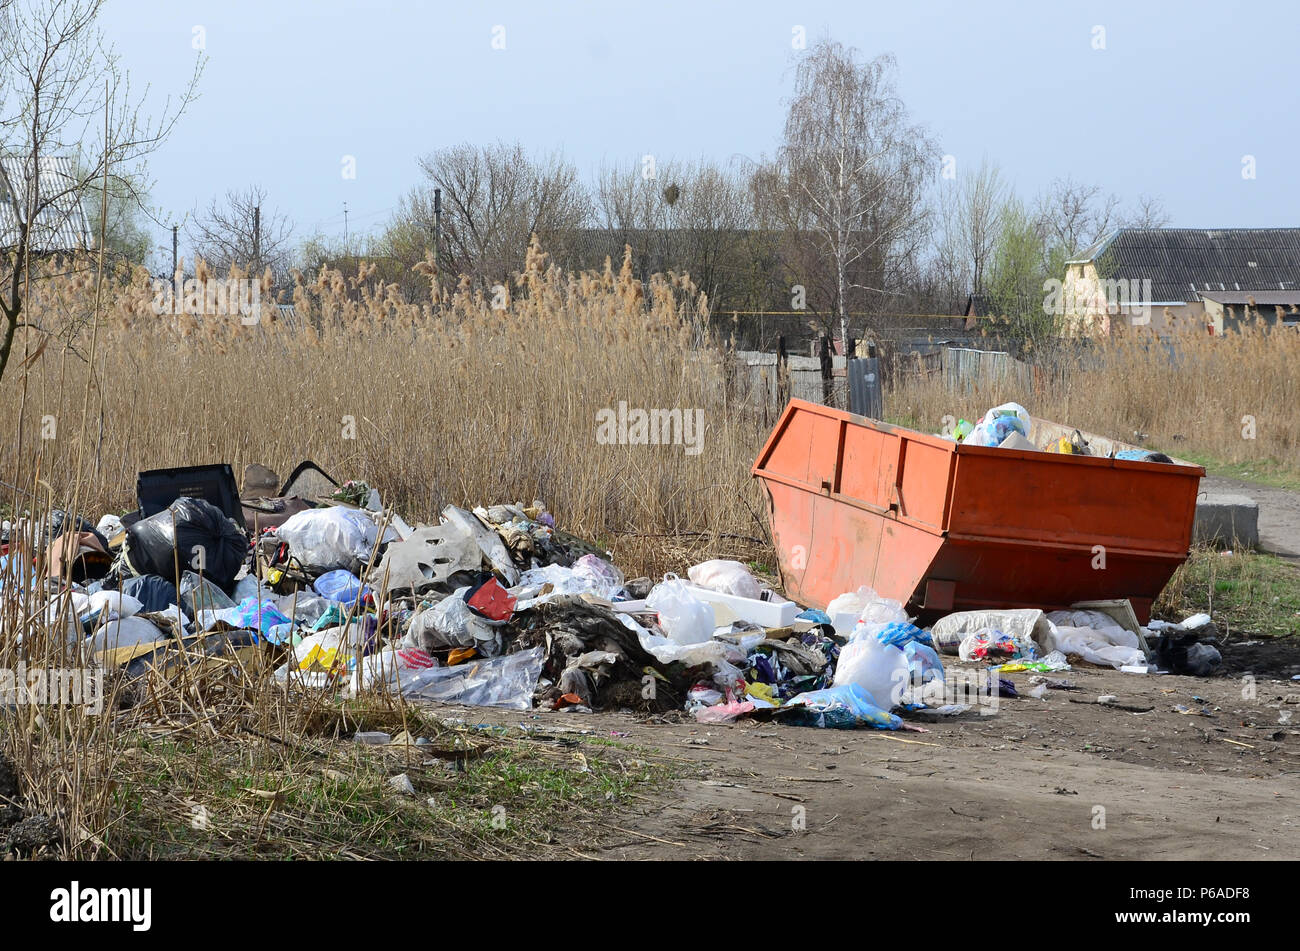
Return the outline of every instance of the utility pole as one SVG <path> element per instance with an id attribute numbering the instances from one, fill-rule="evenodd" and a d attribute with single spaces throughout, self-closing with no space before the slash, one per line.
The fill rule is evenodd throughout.
<path id="1" fill-rule="evenodd" d="M 261 270 L 260 245 L 260 205 L 256 205 L 253 211 L 253 250 L 254 268 L 256 273 L 260 274 Z"/>
<path id="2" fill-rule="evenodd" d="M 345 224 L 344 232 L 345 254 L 347 250 L 348 238 L 348 214 L 347 201 L 343 202 L 344 226 Z"/>
<path id="3" fill-rule="evenodd" d="M 171 273 L 174 281 L 178 263 L 178 225 L 172 225 L 172 269 Z"/>

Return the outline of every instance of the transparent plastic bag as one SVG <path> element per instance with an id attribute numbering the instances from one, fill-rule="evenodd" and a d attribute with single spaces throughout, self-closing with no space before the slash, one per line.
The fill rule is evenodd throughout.
<path id="1" fill-rule="evenodd" d="M 601 597 L 611 600 L 622 591 L 625 578 L 622 571 L 608 561 L 589 553 L 577 559 L 572 568 L 573 575 L 588 585 L 591 591 Z"/>
<path id="2" fill-rule="evenodd" d="M 341 568 L 350 569 L 369 560 L 378 535 L 378 527 L 372 519 L 361 511 L 340 506 L 321 509 L 310 509 L 296 513 L 277 528 L 276 533 L 289 546 L 291 554 L 305 566 L 326 570 Z M 396 539 L 396 533 L 389 530 L 385 536 L 386 541 Z"/>
<path id="3" fill-rule="evenodd" d="M 539 646 L 525 651 L 485 660 L 476 660 L 451 667 L 431 668 L 413 671 L 399 669 L 397 673 L 403 696 L 409 699 L 419 699 L 479 706 L 494 706 L 523 710 L 532 709 L 534 692 L 543 667 L 543 649 Z"/>
<path id="4" fill-rule="evenodd" d="M 406 643 L 429 652 L 455 647 L 475 647 L 485 654 L 495 653 L 498 637 L 497 627 L 493 623 L 475 613 L 462 598 L 469 588 L 462 588 L 411 619 Z"/>

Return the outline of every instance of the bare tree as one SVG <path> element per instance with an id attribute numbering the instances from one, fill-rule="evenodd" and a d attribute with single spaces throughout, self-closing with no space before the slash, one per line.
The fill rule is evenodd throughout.
<path id="1" fill-rule="evenodd" d="M 1150 229 L 1159 229 L 1167 226 L 1170 220 L 1161 200 L 1153 196 L 1141 195 L 1133 208 L 1122 217 L 1122 226 L 1131 228 Z"/>
<path id="2" fill-rule="evenodd" d="M 742 244 L 749 224 L 747 184 L 735 171 L 704 160 L 697 163 L 666 161 L 650 167 L 638 161 L 624 166 L 603 166 L 598 173 L 594 197 L 595 222 L 605 231 L 610 255 L 615 257 L 625 245 L 632 247 L 634 265 L 643 279 L 656 271 L 672 271 L 689 274 L 697 287 L 704 291 L 715 305 L 736 286 Z"/>
<path id="3" fill-rule="evenodd" d="M 480 287 L 488 287 L 522 268 L 531 236 L 537 234 L 547 251 L 560 252 L 559 245 L 589 219 L 590 201 L 573 165 L 557 153 L 533 159 L 517 144 L 498 143 L 484 148 L 466 144 L 437 151 L 419 160 L 426 181 L 406 196 L 388 228 L 394 244 L 410 245 L 412 235 L 428 235 L 431 247 L 434 232 L 433 189 L 442 189 L 442 230 L 438 267 L 448 273 L 470 275 Z"/>
<path id="4" fill-rule="evenodd" d="M 194 253 L 220 271 L 237 265 L 259 276 L 268 266 L 276 280 L 286 277 L 291 262 L 293 225 L 286 215 L 266 203 L 267 193 L 259 186 L 251 186 L 242 190 L 229 190 L 222 199 L 213 198 L 205 212 L 195 214 L 185 228 Z"/>
<path id="5" fill-rule="evenodd" d="M 988 268 L 992 260 L 1002 228 L 1001 217 L 1008 190 L 1001 179 L 998 167 L 984 160 L 976 172 L 963 179 L 958 206 L 958 222 L 961 245 L 970 266 L 972 294 L 984 294 Z"/>
<path id="6" fill-rule="evenodd" d="M 1099 186 L 1081 184 L 1068 178 L 1055 180 L 1049 190 L 1039 198 L 1037 216 L 1044 240 L 1045 267 L 1049 273 L 1060 274 L 1065 261 L 1077 255 L 1118 226 L 1119 198 L 1113 194 L 1104 193 Z"/>
<path id="7" fill-rule="evenodd" d="M 133 189 L 134 179 L 117 171 L 138 162 L 162 143 L 194 97 L 204 62 L 200 55 L 188 83 L 175 101 L 168 99 L 153 119 L 144 116 L 144 97 L 133 97 L 117 56 L 96 25 L 104 0 L 34 0 L 20 3 L 0 0 L 0 154 L 7 155 L 20 180 L 8 182 L 14 233 L 0 235 L 0 319 L 0 378 L 9 364 L 17 331 L 25 326 L 41 334 L 45 329 L 23 320 L 25 299 L 32 282 L 54 272 L 52 266 L 33 270 L 35 260 L 76 249 L 65 247 L 67 234 L 83 215 L 81 197 L 98 191 L 101 196 L 114 187 Z"/>
<path id="8" fill-rule="evenodd" d="M 912 124 L 892 81 L 895 65 L 890 55 L 862 63 L 855 50 L 823 39 L 799 61 L 781 148 L 760 181 L 765 214 L 790 232 L 810 235 L 835 272 L 834 307 L 841 335 L 848 340 L 848 296 L 855 288 L 882 296 L 896 291 L 903 261 L 912 262 L 928 223 L 921 192 L 937 158 L 936 149 L 922 129 Z"/>

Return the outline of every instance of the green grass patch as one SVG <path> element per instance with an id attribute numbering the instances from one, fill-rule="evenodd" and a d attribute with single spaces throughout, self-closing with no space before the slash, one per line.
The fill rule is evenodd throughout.
<path id="1" fill-rule="evenodd" d="M 1173 620 L 1181 620 L 1188 615 L 1200 612 L 1209 613 L 1224 633 L 1230 636 L 1283 637 L 1300 635 L 1300 568 L 1289 562 L 1271 555 L 1235 550 L 1230 554 L 1215 549 L 1198 547 L 1193 550 L 1187 562 L 1178 569 L 1154 606 L 1155 615 Z"/>
<path id="2" fill-rule="evenodd" d="M 1207 454 L 1187 451 L 1163 449 L 1169 454 L 1204 467 L 1209 475 L 1219 476 L 1292 490 L 1300 490 L 1300 471 L 1286 464 L 1270 458 L 1238 462 L 1226 462 Z"/>
<path id="3" fill-rule="evenodd" d="M 247 736 L 236 741 L 202 736 L 184 739 L 138 734 L 115 771 L 117 819 L 104 837 L 114 854 L 125 859 L 256 858 L 270 860 L 312 859 L 557 857 L 584 853 L 608 832 L 608 816 L 668 784 L 675 772 L 649 751 L 585 738 L 552 742 L 466 730 L 466 742 L 458 745 L 444 732 L 432 754 L 429 747 L 366 746 L 346 740 L 298 741 L 290 747 Z M 404 773 L 415 794 L 400 792 L 391 781 Z"/>

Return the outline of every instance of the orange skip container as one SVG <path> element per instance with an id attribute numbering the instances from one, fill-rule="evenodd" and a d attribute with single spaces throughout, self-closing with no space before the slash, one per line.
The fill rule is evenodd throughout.
<path id="1" fill-rule="evenodd" d="M 806 605 L 823 608 L 838 595 L 867 584 L 883 596 L 899 600 L 927 619 L 956 610 L 1030 607 L 1059 610 L 1079 601 L 1128 598 L 1141 623 L 1148 622 L 1151 605 L 1189 551 L 1202 467 L 964 445 L 801 400 L 790 401 L 751 470 L 769 494 L 770 522 L 785 593 Z"/>

